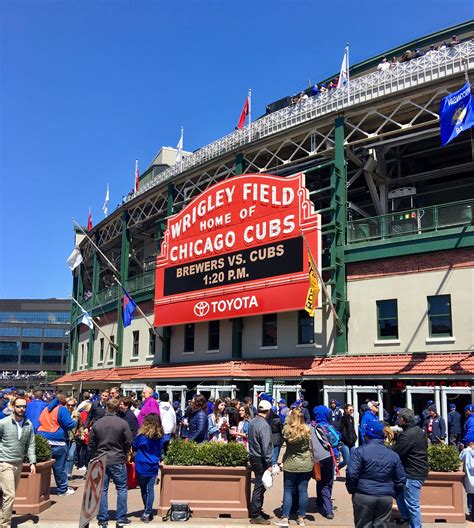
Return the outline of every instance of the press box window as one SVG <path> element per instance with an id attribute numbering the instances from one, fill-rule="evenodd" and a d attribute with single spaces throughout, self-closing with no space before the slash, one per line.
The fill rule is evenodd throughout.
<path id="1" fill-rule="evenodd" d="M 448 337 L 453 335 L 452 328 L 451 301 L 450 295 L 441 295 L 437 296 L 428 296 L 428 308 L 429 330 L 430 337 Z"/>
<path id="2" fill-rule="evenodd" d="M 133 331 L 133 342 L 132 353 L 132 357 L 138 357 L 139 355 L 139 331 Z"/>
<path id="3" fill-rule="evenodd" d="M 314 344 L 314 317 L 310 316 L 306 310 L 300 310 L 298 313 L 298 344 Z"/>
<path id="4" fill-rule="evenodd" d="M 277 346 L 277 314 L 275 313 L 273 314 L 267 314 L 263 315 L 262 320 L 262 347 Z"/>
<path id="5" fill-rule="evenodd" d="M 186 324 L 184 327 L 184 352 L 193 352 L 194 350 L 194 345 L 195 327 L 194 323 L 190 323 L 192 324 Z"/>
<path id="6" fill-rule="evenodd" d="M 379 340 L 397 339 L 399 338 L 398 325 L 398 319 L 397 302 L 396 298 L 391 300 L 385 300 L 377 301 L 377 329 L 378 333 L 377 336 Z"/>
<path id="7" fill-rule="evenodd" d="M 210 321 L 208 328 L 208 350 L 219 350 L 220 332 L 220 321 Z"/>

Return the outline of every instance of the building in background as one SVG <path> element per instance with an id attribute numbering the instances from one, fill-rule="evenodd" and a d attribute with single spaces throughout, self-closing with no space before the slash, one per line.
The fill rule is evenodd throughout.
<path id="1" fill-rule="evenodd" d="M 120 384 L 125 392 L 152 385 L 183 401 L 194 392 L 217 396 L 235 395 L 242 397 L 265 389 L 272 390 L 276 398 L 295 399 L 301 389 L 312 405 L 334 397 L 355 405 L 368 398 L 379 398 L 386 408 L 396 405 L 413 405 L 418 413 L 429 398 L 435 400 L 444 415 L 450 399 L 461 405 L 472 401 L 474 372 L 474 256 L 474 162 L 469 131 L 441 148 L 438 114 L 441 98 L 465 85 L 465 73 L 474 71 L 474 23 L 470 21 L 407 43 L 351 67 L 349 89 L 306 93 L 307 98 L 285 99 L 269 106 L 268 114 L 187 156 L 177 165 L 159 155 L 142 176 L 139 190 L 90 232 L 91 238 L 119 271 L 119 279 L 157 331 L 156 335 L 139 312 L 127 328 L 122 321 L 123 293 L 114 280 L 112 268 L 86 237 L 79 242 L 84 261 L 73 273 L 73 294 L 92 315 L 104 334 L 81 323 L 83 314 L 73 305 L 68 373 L 55 382 L 66 390 L 93 389 Z M 195 318 L 207 314 L 205 304 L 195 306 L 194 316 L 183 322 L 178 304 L 169 303 L 165 326 L 153 313 L 161 301 L 154 285 L 170 217 L 203 200 L 210 211 L 213 204 L 206 199 L 211 188 L 236 176 L 254 174 L 290 177 L 303 171 L 312 206 L 321 216 L 322 257 L 321 271 L 340 324 L 336 324 L 326 298 L 311 318 L 305 310 L 271 310 L 243 317 L 233 314 L 200 322 Z M 196 280 L 206 280 L 210 289 L 224 285 L 219 274 L 203 277 L 193 268 L 188 290 L 177 291 L 185 301 L 193 298 Z M 397 58 L 389 68 L 377 69 L 384 55 Z M 276 261 L 269 260 L 262 276 L 270 275 Z M 210 235 L 214 232 L 210 215 L 206 220 Z M 454 33 L 461 43 L 448 45 Z"/>
<path id="2" fill-rule="evenodd" d="M 71 308 L 71 301 L 64 299 L 22 299 L 0 300 L 0 386 L 14 385 L 20 387 L 27 387 L 45 385 L 51 380 L 65 372 L 68 352 L 68 338 Z"/>

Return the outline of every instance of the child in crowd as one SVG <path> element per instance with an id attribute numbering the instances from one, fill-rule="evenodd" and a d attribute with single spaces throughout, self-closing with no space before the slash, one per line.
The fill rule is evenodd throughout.
<path id="1" fill-rule="evenodd" d="M 140 521 L 147 523 L 153 519 L 154 486 L 157 478 L 162 449 L 164 432 L 159 414 L 152 413 L 146 415 L 143 422 L 133 443 L 133 448 L 137 451 L 134 459 L 138 483 L 140 486 L 142 499 L 144 504 L 144 511 Z"/>
<path id="2" fill-rule="evenodd" d="M 463 470 L 465 474 L 464 481 L 464 485 L 467 495 L 467 501 L 469 512 L 470 520 L 474 522 L 474 434 L 467 434 L 464 440 L 467 446 L 460 454 L 460 458 L 463 464 Z"/>

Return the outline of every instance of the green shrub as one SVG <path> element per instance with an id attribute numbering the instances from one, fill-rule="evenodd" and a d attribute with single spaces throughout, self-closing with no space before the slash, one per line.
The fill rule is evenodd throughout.
<path id="1" fill-rule="evenodd" d="M 51 459 L 51 455 L 52 453 L 50 445 L 44 437 L 36 433 L 35 438 L 35 447 L 37 462 L 43 462 Z"/>
<path id="2" fill-rule="evenodd" d="M 460 466 L 459 452 L 457 448 L 454 446 L 443 444 L 433 444 L 428 447 L 428 462 L 430 471 L 447 472 L 454 472 L 459 470 Z"/>
<path id="3" fill-rule="evenodd" d="M 193 465 L 202 466 L 220 466 L 225 467 L 244 466 L 247 464 L 248 454 L 244 445 L 236 442 L 223 443 L 219 442 L 207 442 L 200 444 L 193 442 L 188 442 L 178 439 L 170 443 L 164 462 L 168 465 L 189 466 Z"/>

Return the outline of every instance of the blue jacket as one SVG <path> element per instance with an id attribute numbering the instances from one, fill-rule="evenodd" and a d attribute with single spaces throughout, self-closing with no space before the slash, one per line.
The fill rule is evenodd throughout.
<path id="1" fill-rule="evenodd" d="M 365 431 L 369 423 L 375 421 L 379 421 L 378 415 L 374 415 L 369 408 L 364 414 L 361 420 L 359 427 L 359 441 L 361 445 L 365 445 Z"/>
<path id="2" fill-rule="evenodd" d="M 465 441 L 464 439 L 468 436 L 474 436 L 474 415 L 470 415 L 467 419 L 464 425 L 464 435 L 463 441 Z"/>
<path id="3" fill-rule="evenodd" d="M 189 422 L 187 434 L 187 438 L 196 442 L 197 443 L 202 443 L 208 439 L 208 421 L 207 412 L 200 410 L 192 413 L 189 419 Z"/>
<path id="4" fill-rule="evenodd" d="M 133 442 L 133 447 L 137 452 L 134 459 L 136 471 L 137 475 L 147 477 L 156 476 L 158 473 L 159 465 L 161 457 L 163 439 L 152 439 L 141 434 L 136 436 Z"/>
<path id="5" fill-rule="evenodd" d="M 59 429 L 55 432 L 38 431 L 38 435 L 39 434 L 48 440 L 68 443 L 68 432 L 76 426 L 76 422 L 72 419 L 70 414 L 66 407 L 61 405 L 58 412 Z M 46 407 L 50 413 L 56 406 L 60 405 L 59 399 L 55 399 Z"/>
<path id="6" fill-rule="evenodd" d="M 455 410 L 448 412 L 448 433 L 451 434 L 461 434 L 462 430 L 461 425 L 461 414 Z"/>
<path id="7" fill-rule="evenodd" d="M 40 425 L 39 422 L 39 417 L 44 408 L 48 406 L 48 403 L 42 400 L 34 399 L 27 406 L 25 414 L 26 418 L 28 418 L 32 424 L 35 432 L 36 433 Z"/>
<path id="8" fill-rule="evenodd" d="M 375 496 L 390 496 L 394 497 L 398 491 L 402 489 L 406 480 L 406 475 L 400 459 L 399 455 L 385 446 L 382 439 L 370 439 L 368 443 L 354 450 L 351 455 L 346 474 L 346 488 L 350 494 L 358 493 Z"/>

